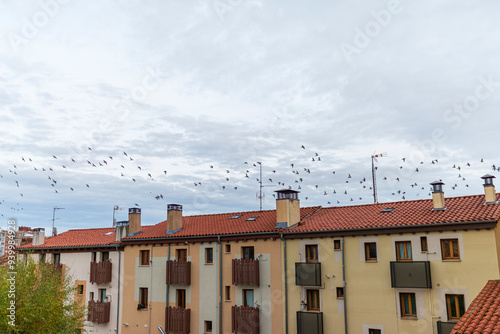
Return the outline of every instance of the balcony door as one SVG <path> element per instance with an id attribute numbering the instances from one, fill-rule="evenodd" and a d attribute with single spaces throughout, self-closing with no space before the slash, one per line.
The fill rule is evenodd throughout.
<path id="1" fill-rule="evenodd" d="M 243 306 L 252 307 L 254 307 L 254 290 L 252 289 L 243 289 Z"/>
<path id="2" fill-rule="evenodd" d="M 186 290 L 184 289 L 177 289 L 177 307 L 182 308 L 186 308 Z"/>
<path id="3" fill-rule="evenodd" d="M 178 261 L 182 261 L 186 262 L 187 260 L 187 249 L 177 249 L 177 259 Z"/>
<path id="4" fill-rule="evenodd" d="M 242 247 L 242 257 L 245 259 L 254 259 L 254 247 Z"/>

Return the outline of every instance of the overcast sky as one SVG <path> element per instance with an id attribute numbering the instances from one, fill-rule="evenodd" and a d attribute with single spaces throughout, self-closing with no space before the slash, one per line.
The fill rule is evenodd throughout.
<path id="1" fill-rule="evenodd" d="M 0 226 L 4 228 L 11 217 L 17 219 L 19 225 L 51 229 L 53 207 L 65 208 L 56 212 L 58 230 L 112 226 L 113 205 L 121 208 L 115 218 L 126 221 L 128 207 L 141 207 L 143 224 L 154 224 L 166 219 L 166 204 L 182 203 L 185 215 L 259 210 L 259 161 L 263 167 L 263 209 L 275 209 L 274 190 L 289 188 L 300 191 L 301 206 L 355 205 L 373 203 L 371 167 L 371 155 L 385 153 L 376 163 L 379 202 L 430 199 L 429 182 L 442 179 L 446 196 L 483 194 L 481 175 L 500 174 L 493 166 L 500 165 L 500 152 L 497 146 L 500 97 L 500 3 L 496 1 L 261 1 L 257 0 L 163 1 L 111 1 L 0 1 L 0 113 L 1 117 L 0 164 Z"/>

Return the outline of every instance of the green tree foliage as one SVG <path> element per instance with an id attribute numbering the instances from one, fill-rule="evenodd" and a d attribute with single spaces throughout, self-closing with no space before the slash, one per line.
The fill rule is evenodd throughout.
<path id="1" fill-rule="evenodd" d="M 42 263 L 38 264 L 28 257 L 21 256 L 17 261 L 9 263 L 6 267 L 0 268 L 0 333 L 10 334 L 27 333 L 66 334 L 81 333 L 85 311 L 85 305 L 74 300 L 75 288 L 73 278 L 63 272 L 59 265 Z M 63 271 L 68 273 L 68 267 Z"/>

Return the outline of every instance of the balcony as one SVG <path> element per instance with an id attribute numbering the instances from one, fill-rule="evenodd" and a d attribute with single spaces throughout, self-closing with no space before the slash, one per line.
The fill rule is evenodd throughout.
<path id="1" fill-rule="evenodd" d="M 453 328 L 456 324 L 456 322 L 447 322 L 437 321 L 437 333 L 440 334 L 450 334 Z"/>
<path id="2" fill-rule="evenodd" d="M 317 262 L 313 263 L 306 263 L 295 263 L 295 269 L 296 285 L 301 286 L 321 286 L 322 282 L 321 281 L 321 263 Z"/>
<path id="3" fill-rule="evenodd" d="M 307 312 L 297 311 L 297 334 L 323 334 L 323 312 Z"/>
<path id="4" fill-rule="evenodd" d="M 249 259 L 232 259 L 232 285 L 252 285 L 259 286 L 259 260 Z"/>
<path id="5" fill-rule="evenodd" d="M 232 306 L 232 315 L 231 319 L 232 323 L 232 333 L 253 334 L 260 334 L 259 315 L 259 308 L 244 306 Z"/>
<path id="6" fill-rule="evenodd" d="M 432 288 L 431 278 L 430 261 L 393 262 L 390 262 L 391 278 L 391 286 L 394 288 Z"/>
<path id="7" fill-rule="evenodd" d="M 185 334 L 190 333 L 190 309 L 181 308 L 179 307 L 166 307 L 165 324 L 165 332 L 169 333 L 172 332 L 181 333 Z"/>
<path id="8" fill-rule="evenodd" d="M 171 284 L 190 285 L 191 283 L 191 262 L 183 261 L 179 260 L 171 260 L 166 262 L 166 284 L 171 285 Z"/>
<path id="9" fill-rule="evenodd" d="M 104 284 L 112 281 L 112 263 L 108 261 L 105 262 L 91 262 L 90 275 L 90 283 L 94 284 Z"/>
<path id="10" fill-rule="evenodd" d="M 108 323 L 110 318 L 110 302 L 89 301 L 88 308 L 89 306 L 87 320 L 92 322 L 96 322 L 97 324 L 101 324 Z"/>

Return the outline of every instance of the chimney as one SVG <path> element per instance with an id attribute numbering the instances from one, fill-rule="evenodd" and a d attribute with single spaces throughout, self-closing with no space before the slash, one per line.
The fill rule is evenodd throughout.
<path id="1" fill-rule="evenodd" d="M 168 204 L 167 207 L 167 234 L 171 234 L 178 231 L 182 229 L 182 205 L 176 204 Z"/>
<path id="2" fill-rule="evenodd" d="M 444 183 L 440 181 L 435 181 L 429 184 L 431 184 L 433 188 L 432 196 L 433 200 L 433 211 L 444 210 L 446 209 L 445 204 L 444 191 L 443 193 L 442 187 Z"/>
<path id="3" fill-rule="evenodd" d="M 139 233 L 141 230 L 141 209 L 139 208 L 129 208 L 129 229 L 128 233 L 133 235 Z"/>
<path id="4" fill-rule="evenodd" d="M 116 238 L 116 242 L 120 242 L 122 239 L 128 235 L 129 227 L 129 222 L 127 221 L 118 221 L 120 222 L 116 222 L 116 232 L 115 234 Z"/>
<path id="5" fill-rule="evenodd" d="M 43 228 L 35 228 L 33 232 L 33 238 L 32 245 L 35 246 L 43 245 L 44 243 L 45 233 L 45 229 Z"/>
<path id="6" fill-rule="evenodd" d="M 497 204 L 495 187 L 493 183 L 493 178 L 495 178 L 496 177 L 491 175 L 487 174 L 481 177 L 484 181 L 485 183 L 483 184 L 485 193 L 485 203 L 486 205 L 491 204 Z"/>
<path id="7" fill-rule="evenodd" d="M 297 224 L 300 220 L 300 202 L 298 198 L 298 191 L 287 189 L 275 191 L 277 194 L 276 204 L 277 228 L 289 228 Z"/>

